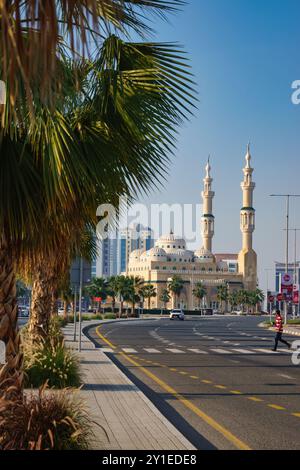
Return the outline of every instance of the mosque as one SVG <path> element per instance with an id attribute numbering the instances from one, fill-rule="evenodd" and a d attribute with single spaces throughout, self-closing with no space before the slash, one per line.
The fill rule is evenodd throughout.
<path id="1" fill-rule="evenodd" d="M 254 291 L 257 286 L 257 256 L 253 248 L 253 233 L 255 229 L 255 210 L 253 206 L 253 195 L 255 184 L 252 179 L 253 171 L 251 164 L 250 144 L 248 145 L 245 166 L 243 170 L 244 178 L 241 184 L 243 196 L 243 204 L 240 214 L 240 227 L 242 234 L 242 248 L 239 254 L 214 254 L 212 244 L 215 228 L 215 218 L 213 214 L 213 199 L 215 194 L 212 187 L 211 167 L 209 159 L 206 168 L 206 172 L 202 194 L 203 203 L 202 232 L 203 246 L 194 252 L 187 249 L 185 240 L 178 237 L 171 233 L 158 239 L 154 247 L 148 251 L 136 250 L 131 253 L 127 269 L 127 274 L 143 278 L 146 284 L 151 284 L 156 288 L 157 296 L 151 299 L 151 308 L 163 308 L 163 303 L 160 299 L 161 294 L 175 274 L 184 281 L 184 287 L 178 299 L 171 298 L 168 308 L 184 308 L 192 311 L 199 305 L 193 294 L 196 283 L 201 282 L 206 290 L 206 296 L 202 304 L 207 308 L 218 308 L 217 290 L 218 286 L 226 286 L 229 292 L 240 290 Z"/>

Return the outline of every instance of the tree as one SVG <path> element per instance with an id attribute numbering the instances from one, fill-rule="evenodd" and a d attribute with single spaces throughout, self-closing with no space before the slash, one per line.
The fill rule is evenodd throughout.
<path id="1" fill-rule="evenodd" d="M 76 244 L 86 222 L 92 223 L 97 205 L 108 201 L 115 201 L 120 194 L 135 195 L 136 189 L 145 190 L 164 174 L 173 142 L 172 137 L 194 100 L 185 59 L 172 45 L 127 43 L 112 35 L 104 41 L 95 61 L 68 61 L 60 55 L 55 68 L 59 71 L 51 83 L 54 89 L 59 91 L 55 109 L 41 98 L 41 80 L 33 80 L 30 84 L 33 100 L 28 108 L 28 81 L 21 74 L 15 100 L 8 101 L 5 111 L 0 144 L 1 165 L 0 174 L 0 318 L 1 323 L 0 338 L 6 343 L 7 365 L 2 372 L 11 376 L 20 368 L 22 359 L 19 349 L 15 275 L 17 262 L 28 256 L 33 270 L 33 309 L 37 325 L 39 316 L 44 319 L 45 333 L 53 292 L 61 275 L 67 268 L 70 258 L 70 244 Z M 10 97 L 14 93 L 8 90 Z"/>
<path id="2" fill-rule="evenodd" d="M 258 309 L 258 305 L 262 303 L 264 301 L 265 297 L 263 291 L 257 288 L 255 291 L 252 291 L 248 293 L 248 297 L 249 305 L 256 308 L 257 311 Z"/>
<path id="3" fill-rule="evenodd" d="M 156 297 L 157 295 L 157 293 L 155 288 L 152 284 L 148 284 L 144 286 L 140 290 L 141 296 L 143 300 L 143 302 L 146 298 L 148 301 L 148 310 L 150 310 L 151 306 L 151 299 Z"/>
<path id="4" fill-rule="evenodd" d="M 36 92 L 35 83 L 40 87 L 39 98 L 54 104 L 56 94 L 59 94 L 59 87 L 63 82 L 58 65 L 55 59 L 56 55 L 65 51 L 76 60 L 84 54 L 90 58 L 103 42 L 103 32 L 113 29 L 127 34 L 129 28 L 134 32 L 143 37 L 151 30 L 145 22 L 145 10 L 157 12 L 159 14 L 175 10 L 177 5 L 181 6 L 181 0 L 174 0 L 170 2 L 166 0 L 88 0 L 49 0 L 45 1 L 37 0 L 11 0 L 0 3 L 0 28 L 1 32 L 0 49 L 0 64 L 1 76 L 7 83 L 9 91 L 9 101 L 14 104 L 19 95 L 25 93 L 26 98 L 32 102 Z M 24 84 L 20 83 L 20 77 Z"/>
<path id="5" fill-rule="evenodd" d="M 201 303 L 202 299 L 203 300 L 207 293 L 207 291 L 202 282 L 198 282 L 193 290 L 193 296 L 197 298 L 199 302 L 199 309 L 201 305 Z"/>
<path id="6" fill-rule="evenodd" d="M 225 302 L 225 311 L 229 310 L 228 309 L 228 297 L 229 299 L 228 289 L 227 285 L 217 286 L 217 298 L 220 303 L 221 301 L 222 307 L 222 311 L 224 312 L 223 306 Z"/>
<path id="7" fill-rule="evenodd" d="M 173 276 L 171 280 L 169 281 L 168 286 L 169 292 L 170 290 L 173 294 L 174 298 L 174 304 L 177 303 L 178 303 L 179 297 L 184 287 L 184 283 L 183 279 L 178 276 Z"/>
<path id="8" fill-rule="evenodd" d="M 168 289 L 163 289 L 159 298 L 159 300 L 163 303 L 164 307 L 164 310 L 166 310 L 166 307 L 168 303 L 169 303 L 171 298 Z"/>
<path id="9" fill-rule="evenodd" d="M 118 294 L 118 277 L 116 276 L 111 276 L 108 281 L 107 291 L 108 297 L 109 295 L 112 299 L 112 306 L 113 314 L 115 310 L 116 298 Z"/>
<path id="10" fill-rule="evenodd" d="M 108 283 L 107 279 L 98 277 L 94 277 L 89 285 L 87 285 L 85 289 L 87 293 L 91 298 L 93 300 L 94 297 L 99 298 L 98 303 L 98 312 L 102 311 L 101 310 L 102 301 L 106 299 L 107 298 L 108 288 Z"/>

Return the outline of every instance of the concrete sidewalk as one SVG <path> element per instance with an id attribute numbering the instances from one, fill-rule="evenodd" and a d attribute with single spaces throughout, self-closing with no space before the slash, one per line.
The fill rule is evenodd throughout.
<path id="1" fill-rule="evenodd" d="M 83 371 L 85 385 L 80 393 L 89 408 L 94 421 L 104 428 L 108 437 L 100 427 L 95 424 L 94 429 L 96 438 L 92 445 L 92 449 L 122 450 L 195 450 L 192 445 L 157 409 L 150 401 L 100 349 L 95 349 L 93 344 L 82 334 L 82 351 L 78 353 Z M 66 345 L 72 349 L 77 350 L 77 344 L 73 340 L 73 325 L 69 325 L 62 329 L 65 336 Z M 90 322 L 84 322 L 82 326 L 87 326 Z"/>

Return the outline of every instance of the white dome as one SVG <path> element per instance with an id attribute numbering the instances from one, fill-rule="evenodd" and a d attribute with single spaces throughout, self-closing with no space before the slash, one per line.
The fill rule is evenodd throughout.
<path id="1" fill-rule="evenodd" d="M 167 256 L 165 250 L 157 246 L 153 248 L 145 253 L 146 257 L 156 261 L 165 261 L 167 260 Z"/>
<path id="2" fill-rule="evenodd" d="M 196 262 L 214 262 L 215 259 L 213 254 L 208 250 L 206 250 L 203 246 L 202 248 L 198 250 L 194 253 Z"/>
<path id="3" fill-rule="evenodd" d="M 156 247 L 161 248 L 168 254 L 172 253 L 173 254 L 174 253 L 178 250 L 185 250 L 186 248 L 186 244 L 185 240 L 179 237 L 177 237 L 172 233 L 170 233 L 170 234 L 162 236 L 161 238 L 157 240 L 156 245 Z"/>

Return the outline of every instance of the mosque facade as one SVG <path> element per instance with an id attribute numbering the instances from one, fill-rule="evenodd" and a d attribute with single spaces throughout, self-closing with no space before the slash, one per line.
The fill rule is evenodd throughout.
<path id="1" fill-rule="evenodd" d="M 194 310 L 199 306 L 199 302 L 193 294 L 195 286 L 200 282 L 205 287 L 206 293 L 201 306 L 207 308 L 218 308 L 217 292 L 219 286 L 226 286 L 228 292 L 239 290 L 255 291 L 257 287 L 257 256 L 253 248 L 253 233 L 255 229 L 255 210 L 253 206 L 253 196 L 255 185 L 252 178 L 254 170 L 251 165 L 250 145 L 248 146 L 245 166 L 243 170 L 244 177 L 241 186 L 243 197 L 243 202 L 240 214 L 240 227 L 242 234 L 242 248 L 238 254 L 213 254 L 213 239 L 215 231 L 215 218 L 213 214 L 213 201 L 215 194 L 213 190 L 210 161 L 208 160 L 202 193 L 203 207 L 203 213 L 201 223 L 203 246 L 195 251 L 188 250 L 184 238 L 175 236 L 173 232 L 158 239 L 153 248 L 147 251 L 142 250 L 136 250 L 131 253 L 128 264 L 126 274 L 130 276 L 140 276 L 146 284 L 151 284 L 155 287 L 157 296 L 151 299 L 151 308 L 163 308 L 163 303 L 160 298 L 163 291 L 168 288 L 168 284 L 175 275 L 183 280 L 183 288 L 179 297 L 172 296 L 168 308 L 183 308 L 189 310 Z"/>

